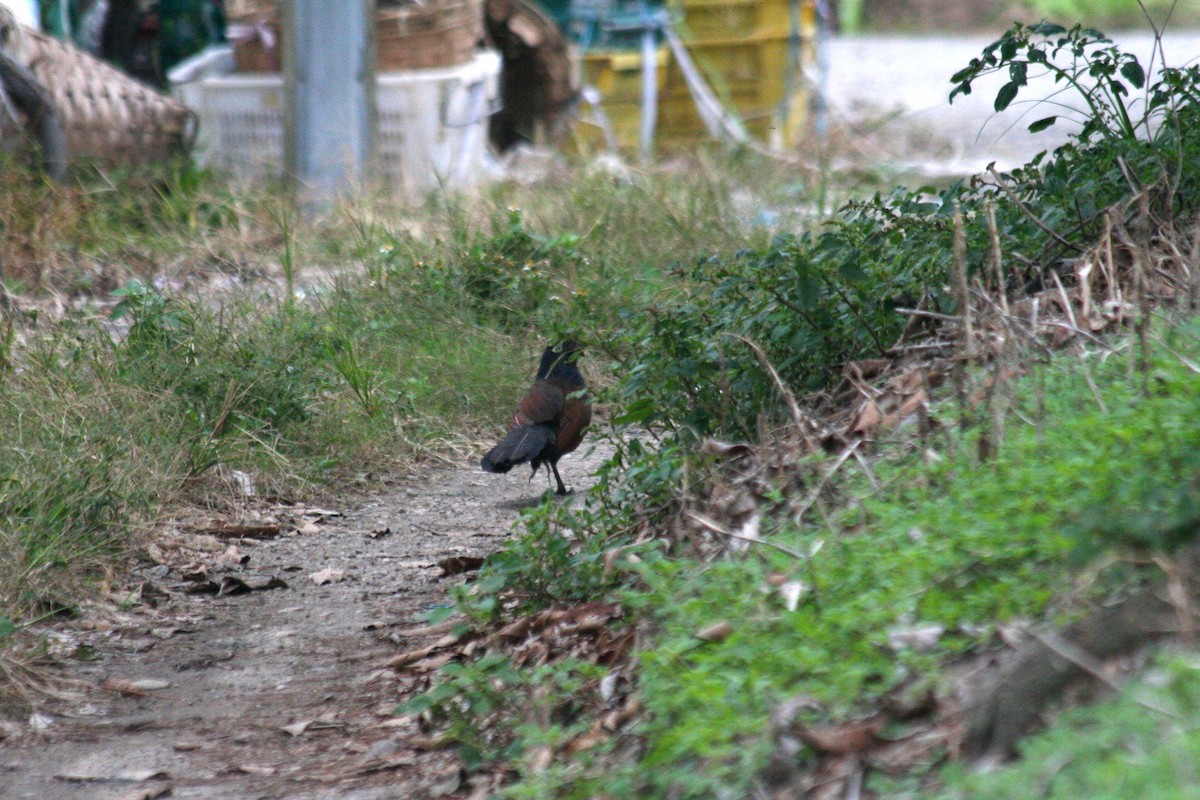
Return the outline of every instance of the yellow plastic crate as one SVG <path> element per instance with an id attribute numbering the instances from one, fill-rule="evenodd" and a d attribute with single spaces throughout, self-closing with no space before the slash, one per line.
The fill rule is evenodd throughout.
<path id="1" fill-rule="evenodd" d="M 762 106 L 758 97 L 743 95 L 733 99 L 744 127 L 751 137 L 770 146 L 786 147 L 797 144 L 806 118 L 806 95 L 802 92 L 793 95 L 792 102 L 787 108 L 780 104 Z M 710 138 L 690 96 L 665 98 L 658 110 L 656 142 L 667 151 L 702 142 Z"/>
<path id="2" fill-rule="evenodd" d="M 764 99 L 764 104 L 770 104 L 782 97 L 788 76 L 787 69 L 791 48 L 790 38 L 786 35 L 766 35 L 733 40 L 692 41 L 686 43 L 686 49 L 720 98 L 752 92 Z M 670 97 L 685 96 L 689 94 L 685 79 L 679 66 L 672 62 L 667 73 L 665 94 Z M 793 68 L 793 83 L 800 84 L 800 67 L 798 63 Z"/>
<path id="3" fill-rule="evenodd" d="M 798 142 L 806 117 L 807 94 L 801 76 L 801 66 L 812 61 L 816 32 L 815 0 L 798 0 L 798 53 L 793 38 L 793 0 L 674 0 L 676 13 L 683 19 L 680 29 L 689 53 L 718 97 L 737 112 L 751 135 L 774 146 L 789 146 Z M 681 70 L 674 63 L 668 71 L 666 88 L 659 112 L 659 141 L 669 145 L 689 144 L 707 138 L 708 134 L 695 108 Z M 781 102 L 789 91 L 792 96 L 789 104 Z"/>
<path id="4" fill-rule="evenodd" d="M 583 72 L 587 84 L 597 89 L 601 98 L 601 109 L 607 118 L 619 147 L 628 151 L 637 151 L 640 135 L 642 91 L 642 59 L 640 50 L 596 50 L 586 52 L 583 57 Z M 596 125 L 590 124 L 586 113 L 576 133 L 576 149 L 586 151 L 602 149 L 605 143 L 602 130 Z M 659 92 L 659 103 L 665 90 L 670 62 L 670 49 L 664 46 L 657 50 L 656 65 L 656 82 Z"/>
<path id="5" fill-rule="evenodd" d="M 598 90 L 605 105 L 612 103 L 627 103 L 640 104 L 642 93 L 642 59 L 640 50 L 592 50 L 583 55 L 583 70 L 586 83 Z M 657 69 L 656 82 L 660 92 L 666 83 L 670 58 L 670 49 L 664 46 L 657 50 Z"/>
<path id="6" fill-rule="evenodd" d="M 790 35 L 762 35 L 734 41 L 694 41 L 687 44 L 688 51 L 722 101 L 731 106 L 741 119 L 752 136 L 771 145 L 790 146 L 797 142 L 804 124 L 807 98 L 800 72 L 801 52 L 791 69 L 792 86 L 788 86 L 788 61 L 795 56 Z M 659 141 L 670 144 L 685 144 L 707 138 L 707 133 L 678 64 L 672 63 L 668 70 L 667 81 L 658 113 Z M 790 102 L 784 105 L 785 92 L 791 92 Z"/>
<path id="7" fill-rule="evenodd" d="M 791 9 L 791 0 L 684 0 L 676 6 L 676 13 L 682 17 L 682 30 L 684 34 L 697 40 L 714 39 L 726 39 L 750 35 L 788 35 L 792 30 Z M 802 20 L 806 6 L 811 15 L 812 4 L 803 0 L 798 0 L 801 4 L 800 12 Z"/>

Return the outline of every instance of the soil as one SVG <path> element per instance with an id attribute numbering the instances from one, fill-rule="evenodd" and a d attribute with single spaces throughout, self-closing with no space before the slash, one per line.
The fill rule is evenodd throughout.
<path id="1" fill-rule="evenodd" d="M 466 790 L 452 755 L 425 745 L 415 723 L 392 712 L 411 689 L 413 678 L 386 667 L 387 658 L 437 638 L 420 630 L 424 612 L 447 603 L 447 590 L 464 576 L 444 576 L 437 562 L 454 556 L 484 556 L 509 536 L 521 509 L 539 503 L 546 486 L 544 474 L 527 483 L 525 471 L 493 476 L 466 465 L 433 469 L 342 510 L 259 504 L 238 521 L 240 529 L 188 522 L 174 539 L 168 536 L 151 552 L 171 564 L 140 567 L 130 583 L 139 600 L 130 606 L 102 608 L 49 632 L 57 650 L 73 653 L 68 670 L 77 683 L 73 699 L 49 703 L 27 722 L 0 728 L 0 796 L 7 800 L 100 800 L 156 797 L 169 786 L 171 798 L 287 798 L 291 800 L 379 800 L 430 797 Z M 584 491 L 608 452 L 586 445 L 560 463 L 566 482 Z M 224 576 L 258 587 L 274 576 L 287 585 L 222 596 L 192 592 Z M 200 564 L 176 543 L 207 550 Z M 317 584 L 323 570 L 341 571 L 330 583 Z M 579 502 L 579 494 L 555 502 Z"/>

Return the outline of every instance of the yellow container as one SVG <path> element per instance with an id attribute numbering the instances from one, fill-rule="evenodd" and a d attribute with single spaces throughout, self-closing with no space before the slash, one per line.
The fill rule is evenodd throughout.
<path id="1" fill-rule="evenodd" d="M 756 97 L 734 97 L 735 105 L 739 106 L 739 117 L 748 134 L 754 139 L 773 148 L 778 149 L 796 144 L 803 129 L 804 115 L 803 94 L 793 99 L 793 105 L 787 106 L 780 104 L 764 107 Z M 656 141 L 662 149 L 669 151 L 693 145 L 711 139 L 690 97 L 665 98 L 659 109 Z"/>
<path id="2" fill-rule="evenodd" d="M 737 114 L 752 137 L 774 148 L 795 146 L 802 134 L 806 118 L 807 96 L 801 66 L 812 61 L 816 29 L 815 0 L 799 0 L 799 40 L 793 39 L 793 0 L 673 0 L 676 12 L 682 19 L 679 30 L 689 54 L 717 98 Z M 628 152 L 636 152 L 641 131 L 642 63 L 640 49 L 586 51 L 583 56 L 583 72 L 586 83 L 598 89 L 602 108 L 617 147 Z M 660 151 L 684 147 L 709 138 L 681 70 L 667 46 L 658 49 L 656 78 L 659 89 L 655 144 Z M 604 132 L 585 105 L 575 141 L 577 149 L 588 153 L 607 145 Z"/>
<path id="3" fill-rule="evenodd" d="M 796 144 L 803 128 L 807 98 L 801 75 L 802 54 L 796 53 L 789 34 L 772 34 L 729 40 L 692 41 L 686 44 L 689 53 L 720 100 L 735 111 L 753 137 L 773 147 L 786 147 Z M 678 64 L 672 63 L 668 71 L 666 86 L 659 110 L 659 142 L 671 145 L 682 145 L 705 139 L 708 135 Z M 789 73 L 789 59 L 794 59 Z"/>
<path id="4" fill-rule="evenodd" d="M 586 84 L 595 88 L 599 93 L 601 110 L 608 122 L 617 144 L 622 150 L 636 151 L 640 140 L 643 69 L 640 50 L 596 50 L 583 53 L 583 71 Z M 590 110 L 585 109 L 576 132 L 576 146 L 581 152 L 599 149 L 606 145 L 603 129 Z M 669 71 L 670 49 L 664 46 L 657 50 L 655 80 L 661 102 Z"/>
<path id="5" fill-rule="evenodd" d="M 815 0 L 674 0 L 676 12 L 681 18 L 680 28 L 687 50 L 717 97 L 739 115 L 751 135 L 773 147 L 795 146 L 801 136 L 806 118 L 807 94 L 802 75 L 802 66 L 813 61 L 816 36 Z M 669 145 L 687 145 L 708 137 L 681 70 L 674 63 L 668 72 L 664 97 L 659 109 L 659 142 Z"/>
<path id="6" fill-rule="evenodd" d="M 789 37 L 785 34 L 728 39 L 686 42 L 687 51 L 718 96 L 725 100 L 726 96 L 749 92 L 773 102 L 782 97 L 788 77 L 788 61 L 792 48 Z M 672 63 L 667 73 L 666 94 L 671 97 L 690 95 L 682 70 L 678 64 Z M 800 83 L 800 67 L 797 62 L 792 69 L 793 85 Z"/>
<path id="7" fill-rule="evenodd" d="M 621 102 L 640 104 L 642 93 L 642 59 L 640 50 L 595 50 L 584 53 L 583 62 L 585 82 L 598 90 L 604 103 Z M 666 81 L 670 54 L 669 49 L 664 46 L 658 49 L 656 83 L 661 92 Z"/>
<path id="8" fill-rule="evenodd" d="M 746 35 L 788 35 L 792 29 L 791 0 L 684 0 L 676 9 L 682 17 L 681 29 L 684 35 L 698 40 L 730 38 Z M 801 4 L 800 12 L 812 3 L 798 0 Z"/>

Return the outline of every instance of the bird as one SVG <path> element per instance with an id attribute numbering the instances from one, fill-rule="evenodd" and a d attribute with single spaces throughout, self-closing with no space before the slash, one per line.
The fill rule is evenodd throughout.
<path id="1" fill-rule="evenodd" d="M 533 385 L 520 401 L 510 423 L 508 435 L 481 459 L 482 470 L 491 473 L 507 473 L 515 464 L 528 463 L 532 466 L 531 480 L 541 466 L 546 466 L 548 479 L 551 471 L 557 484 L 556 495 L 570 494 L 559 473 L 557 463 L 562 456 L 575 450 L 581 442 L 592 415 L 591 403 L 586 393 L 586 386 L 577 364 L 583 349 L 578 342 L 567 341 L 557 347 L 548 345 L 543 352 Z"/>

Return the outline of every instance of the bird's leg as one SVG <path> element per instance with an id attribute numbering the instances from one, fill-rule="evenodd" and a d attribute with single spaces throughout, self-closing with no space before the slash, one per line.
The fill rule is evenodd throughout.
<path id="1" fill-rule="evenodd" d="M 557 469 L 557 465 L 553 462 L 549 462 L 549 465 L 553 472 L 554 477 L 557 482 L 557 486 L 556 495 L 568 495 L 574 493 L 566 488 Z"/>

